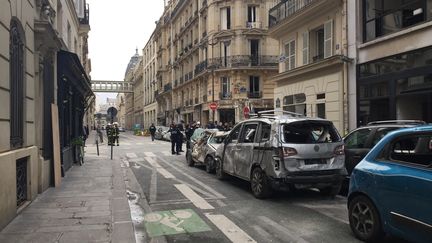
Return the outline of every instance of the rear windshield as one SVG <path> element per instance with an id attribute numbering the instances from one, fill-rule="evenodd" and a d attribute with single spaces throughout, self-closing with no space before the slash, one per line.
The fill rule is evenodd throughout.
<path id="1" fill-rule="evenodd" d="M 324 122 L 312 122 L 308 121 L 306 122 L 299 122 L 283 125 L 283 138 L 285 143 L 309 144 L 320 143 L 329 143 L 338 142 L 342 140 L 332 123 Z"/>

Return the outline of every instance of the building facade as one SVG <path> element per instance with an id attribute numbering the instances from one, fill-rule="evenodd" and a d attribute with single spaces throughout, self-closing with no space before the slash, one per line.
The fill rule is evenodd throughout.
<path id="1" fill-rule="evenodd" d="M 31 1 L 18 0 L 14 1 L 1 1 L 0 6 L 0 73 L 0 99 L 6 107 L 0 111 L 0 129 L 4 135 L 0 139 L 0 195 L 0 228 L 6 226 L 17 214 L 21 210 L 40 193 L 53 184 L 53 170 L 52 105 L 58 107 L 59 115 L 59 130 L 62 172 L 66 173 L 76 155 L 76 148 L 70 143 L 73 138 L 82 135 L 85 115 L 90 110 L 86 109 L 93 101 L 88 75 L 91 67 L 88 57 L 87 39 L 89 30 L 89 10 L 84 0 L 63 0 L 55 1 L 41 0 Z"/>
<path id="2" fill-rule="evenodd" d="M 132 56 L 126 70 L 125 75 L 125 82 L 131 82 L 133 86 L 133 93 L 125 93 L 125 119 L 126 129 L 133 129 L 136 124 L 143 126 L 143 109 L 142 109 L 144 102 L 143 87 L 142 56 L 138 55 L 138 50 L 137 48 L 134 56 Z"/>
<path id="3" fill-rule="evenodd" d="M 156 43 L 154 39 L 154 35 L 152 35 L 143 50 L 143 74 L 144 96 L 144 128 L 148 128 L 152 123 L 155 124 L 157 123 L 156 117 L 157 111 L 157 104 L 155 99 L 155 95 L 157 92 L 156 74 L 157 72 L 157 48 Z"/>
<path id="4" fill-rule="evenodd" d="M 408 119 L 423 120 L 427 122 L 432 122 L 432 41 L 430 37 L 432 33 L 432 2 L 425 0 L 393 1 L 371 0 L 361 0 L 357 1 L 348 1 L 349 29 L 349 35 L 350 57 L 355 60 L 355 64 L 352 68 L 353 72 L 350 76 L 350 121 L 357 126 L 363 125 L 371 121 L 384 120 Z"/>
<path id="5" fill-rule="evenodd" d="M 269 11 L 270 27 L 270 35 L 279 40 L 280 55 L 279 74 L 272 78 L 276 84 L 275 91 L 275 108 L 313 117 L 319 117 L 331 120 L 342 134 L 348 132 L 348 95 L 347 78 L 350 59 L 348 59 L 346 1 L 330 0 L 304 0 L 298 1 L 286 0 L 280 2 Z"/>
<path id="6" fill-rule="evenodd" d="M 158 123 L 163 124 L 182 121 L 188 122 L 199 121 L 203 124 L 213 121 L 235 123 L 245 118 L 243 111 L 246 108 L 256 111 L 273 108 L 273 84 L 268 77 L 277 73 L 278 46 L 276 41 L 268 36 L 268 10 L 276 1 L 185 1 L 170 1 L 157 25 L 154 36 L 158 47 L 157 55 L 158 63 L 157 80 L 159 93 L 157 97 L 158 107 Z M 213 112 L 209 107 L 210 103 L 216 103 L 218 109 Z"/>

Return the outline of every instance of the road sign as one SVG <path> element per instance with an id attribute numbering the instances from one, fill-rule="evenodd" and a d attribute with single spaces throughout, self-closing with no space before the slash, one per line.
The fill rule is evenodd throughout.
<path id="1" fill-rule="evenodd" d="M 248 106 L 246 106 L 243 108 L 243 112 L 245 116 L 246 116 L 250 114 L 250 110 Z"/>
<path id="2" fill-rule="evenodd" d="M 117 109 L 114 107 L 110 107 L 109 109 L 108 107 L 107 113 L 109 117 L 114 118 L 117 114 Z"/>
<path id="3" fill-rule="evenodd" d="M 212 102 L 209 106 L 210 109 L 214 111 L 217 110 L 218 106 L 218 104 L 214 102 Z"/>

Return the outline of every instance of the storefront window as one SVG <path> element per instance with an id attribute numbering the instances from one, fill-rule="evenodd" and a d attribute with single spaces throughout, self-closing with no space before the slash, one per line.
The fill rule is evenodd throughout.
<path id="1" fill-rule="evenodd" d="M 425 89 L 432 89 L 432 74 L 428 74 L 430 75 L 412 77 L 404 79 L 397 80 L 397 94 L 411 93 L 412 92 L 421 91 Z"/>

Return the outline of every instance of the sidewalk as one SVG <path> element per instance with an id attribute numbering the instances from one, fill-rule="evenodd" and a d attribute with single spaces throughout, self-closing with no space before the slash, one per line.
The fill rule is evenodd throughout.
<path id="1" fill-rule="evenodd" d="M 0 242 L 4 243 L 15 242 L 129 242 L 135 242 L 134 228 L 131 219 L 122 169 L 119 160 L 110 160 L 106 155 L 98 157 L 96 153 L 96 148 L 90 144 L 86 149 L 85 164 L 81 166 L 75 165 L 66 173 L 59 188 L 51 188 L 42 194 L 25 209 L 5 228 L 0 233 Z M 93 135 L 88 141 L 94 141 Z"/>

